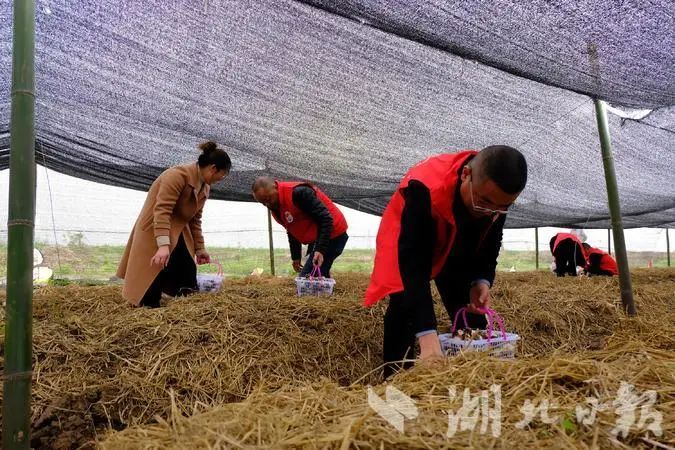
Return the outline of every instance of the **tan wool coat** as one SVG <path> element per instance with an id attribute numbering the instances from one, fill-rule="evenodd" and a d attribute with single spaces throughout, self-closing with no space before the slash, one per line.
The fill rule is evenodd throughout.
<path id="1" fill-rule="evenodd" d="M 201 219 L 203 207 L 209 194 L 209 186 L 201 181 L 198 163 L 172 167 L 161 174 L 152 185 L 148 193 L 146 200 L 132 231 L 116 275 L 124 280 L 123 297 L 134 305 L 139 305 L 145 293 L 161 270 L 159 266 L 149 264 L 158 248 L 157 237 L 168 236 L 170 240 L 170 248 L 172 253 L 182 232 L 186 245 L 192 256 L 200 250 L 204 249 L 204 240 L 201 228 Z"/>

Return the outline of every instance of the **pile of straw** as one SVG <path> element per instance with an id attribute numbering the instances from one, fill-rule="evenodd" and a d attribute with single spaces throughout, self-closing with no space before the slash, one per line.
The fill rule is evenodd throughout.
<path id="1" fill-rule="evenodd" d="M 78 444 L 92 440 L 97 430 L 108 427 L 123 428 L 130 424 L 152 422 L 156 415 L 164 416 L 170 412 L 169 390 L 173 390 L 182 412 L 190 413 L 196 405 L 215 405 L 242 400 L 256 387 L 271 390 L 292 383 L 310 382 L 325 376 L 345 386 L 379 364 L 381 335 L 374 312 L 359 307 L 353 300 L 357 294 L 351 291 L 348 282 L 333 299 L 296 298 L 287 280 L 244 280 L 229 285 L 218 296 L 198 295 L 188 299 L 169 301 L 167 307 L 154 310 L 130 307 L 120 298 L 120 286 L 43 288 L 35 294 L 34 325 L 33 443 L 40 448 L 46 446 L 65 447 L 79 434 Z"/>
<path id="2" fill-rule="evenodd" d="M 244 444 L 272 448 L 281 446 L 338 447 L 344 442 L 334 438 L 338 434 L 348 442 L 385 442 L 397 447 L 419 447 L 444 430 L 433 424 L 451 404 L 447 400 L 448 379 L 462 389 L 480 390 L 493 381 L 502 383 L 504 420 L 502 436 L 506 437 L 511 408 L 527 394 L 554 392 L 563 406 L 592 392 L 609 396 L 621 380 L 635 383 L 638 388 L 660 391 L 659 409 L 672 416 L 672 359 L 675 279 L 673 271 L 654 270 L 637 272 L 634 281 L 640 316 L 637 320 L 625 319 L 618 306 L 617 279 L 557 279 L 549 274 L 500 274 L 494 293 L 494 306 L 504 317 L 509 329 L 523 335 L 516 364 L 472 357 L 437 369 L 421 368 L 398 376 L 394 383 L 402 391 L 419 397 L 420 419 L 430 407 L 432 422 L 414 421 L 402 436 L 366 408 L 365 384 L 380 384 L 383 305 L 367 311 L 360 304 L 369 277 L 362 275 L 340 275 L 334 298 L 296 298 L 292 280 L 256 278 L 228 282 L 221 293 L 171 301 L 160 310 L 132 309 L 121 300 L 118 286 L 46 288 L 36 292 L 34 322 L 33 446 L 44 448 L 74 448 L 91 442 L 107 429 L 130 429 L 112 435 L 103 445 L 113 448 L 166 446 L 193 447 L 189 442 L 199 439 L 203 446 Z M 560 443 L 554 432 L 535 429 L 527 440 Z M 479 445 L 458 432 L 458 440 L 442 440 L 448 445 Z M 586 431 L 579 429 L 568 439 L 584 439 Z M 664 403 L 662 396 L 671 396 L 670 403 Z M 356 417 L 348 431 L 345 424 Z M 664 385 L 658 390 L 655 379 Z"/>
<path id="3" fill-rule="evenodd" d="M 367 388 L 359 385 L 346 389 L 328 381 L 274 393 L 255 393 L 243 402 L 225 405 L 187 419 L 176 412 L 156 425 L 137 427 L 113 434 L 100 444 L 103 449 L 178 448 L 204 449 L 211 448 L 333 448 L 337 449 L 358 448 L 504 448 L 527 449 L 578 448 L 653 448 L 654 442 L 673 446 L 675 437 L 675 384 L 672 352 L 646 347 L 642 341 L 632 340 L 623 343 L 612 342 L 607 350 L 581 353 L 573 355 L 557 352 L 542 358 L 523 358 L 512 363 L 475 356 L 462 356 L 434 367 L 419 367 L 396 376 L 389 384 L 415 400 L 418 416 L 404 422 L 404 432 L 400 432 L 369 408 Z M 652 412 L 662 413 L 661 436 L 657 437 L 632 422 L 627 436 L 611 434 L 618 420 L 616 398 L 621 382 L 633 383 L 636 396 L 653 389 L 659 395 Z M 501 398 L 501 427 L 493 432 L 494 420 L 488 420 L 482 432 L 482 411 L 468 408 L 466 414 L 477 414 L 477 423 L 472 426 L 470 421 L 461 421 L 449 437 L 449 411 L 457 415 L 463 405 L 463 390 L 468 387 L 472 398 L 488 390 L 488 408 L 495 408 L 493 385 L 499 385 Z M 608 408 L 598 413 L 596 421 L 586 425 L 577 420 L 576 407 L 590 408 L 587 397 L 595 397 Z M 521 430 L 517 423 L 525 418 L 523 411 L 527 399 L 537 406 L 545 399 L 550 402 L 545 424 L 539 414 Z M 385 386 L 376 386 L 375 391 L 383 401 L 386 397 Z M 451 399 L 448 388 L 455 387 L 455 397 Z M 640 407 L 637 407 L 635 419 L 640 421 Z"/>

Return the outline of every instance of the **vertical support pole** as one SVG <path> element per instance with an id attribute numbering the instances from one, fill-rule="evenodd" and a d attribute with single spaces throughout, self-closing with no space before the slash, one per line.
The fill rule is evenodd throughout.
<path id="1" fill-rule="evenodd" d="M 538 227 L 535 227 L 535 267 L 538 272 L 539 269 L 539 240 Z"/>
<path id="2" fill-rule="evenodd" d="M 667 254 L 667 266 L 670 267 L 671 267 L 670 245 L 669 234 L 669 230 L 670 229 L 666 228 L 666 234 Z"/>
<path id="3" fill-rule="evenodd" d="M 32 358 L 32 330 L 33 260 L 36 170 L 35 165 L 35 137 L 34 114 L 35 105 L 34 82 L 35 14 L 35 0 L 14 0 L 11 106 L 9 199 L 8 208 L 7 289 L 3 391 L 2 436 L 3 450 L 30 449 L 30 437 Z"/>
<path id="4" fill-rule="evenodd" d="M 268 230 L 269 242 L 270 260 L 271 272 L 272 276 L 275 276 L 275 271 L 274 248 L 273 238 L 272 225 L 272 219 L 271 212 L 268 208 Z"/>
<path id="5" fill-rule="evenodd" d="M 616 258 L 619 270 L 619 278 L 622 304 L 627 314 L 632 316 L 636 314 L 626 250 L 622 221 L 618 189 L 612 152 L 605 105 L 603 101 L 594 98 L 598 130 L 601 146 L 607 191 L 609 209 L 615 245 Z"/>
<path id="6" fill-rule="evenodd" d="M 611 228 L 608 228 L 607 232 L 608 234 L 608 254 L 612 255 L 611 238 Z"/>

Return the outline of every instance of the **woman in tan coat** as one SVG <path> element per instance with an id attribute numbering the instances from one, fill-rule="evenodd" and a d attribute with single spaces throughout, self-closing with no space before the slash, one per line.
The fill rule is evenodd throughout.
<path id="1" fill-rule="evenodd" d="M 213 142 L 204 142 L 199 147 L 202 151 L 197 163 L 175 166 L 165 171 L 152 184 L 141 212 L 133 229 L 117 272 L 117 276 L 124 279 L 123 297 L 136 306 L 158 307 L 162 292 L 173 296 L 196 289 L 196 273 L 195 256 L 198 264 L 210 263 L 210 257 L 205 248 L 201 227 L 201 217 L 204 204 L 209 195 L 211 185 L 223 179 L 230 172 L 231 164 L 229 156 Z"/>

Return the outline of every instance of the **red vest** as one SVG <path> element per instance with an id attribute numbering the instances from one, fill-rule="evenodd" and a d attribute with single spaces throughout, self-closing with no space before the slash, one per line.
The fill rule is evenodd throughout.
<path id="1" fill-rule="evenodd" d="M 320 189 L 308 183 L 300 182 L 285 182 L 277 181 L 276 183 L 279 196 L 279 216 L 276 212 L 272 212 L 273 217 L 281 225 L 296 239 L 305 245 L 316 241 L 318 237 L 318 227 L 313 218 L 302 211 L 293 203 L 292 196 L 293 188 L 299 185 L 306 185 L 310 187 L 315 191 L 318 198 L 327 208 L 333 219 L 333 226 L 330 237 L 332 239 L 346 232 L 348 227 L 344 216 L 334 203 Z"/>
<path id="2" fill-rule="evenodd" d="M 587 252 L 590 261 L 590 255 L 597 254 L 602 255 L 599 267 L 600 270 L 606 271 L 612 273 L 612 275 L 618 275 L 618 266 L 615 260 L 606 252 L 600 249 L 596 248 L 590 248 Z"/>
<path id="3" fill-rule="evenodd" d="M 431 279 L 435 278 L 443 267 L 453 245 L 456 233 L 456 225 L 453 213 L 453 206 L 457 184 L 459 180 L 458 173 L 469 157 L 476 154 L 476 151 L 464 151 L 456 154 L 446 154 L 430 157 L 414 166 L 407 173 L 392 196 L 383 214 L 377 235 L 374 267 L 369 285 L 365 294 L 364 306 L 371 306 L 389 294 L 402 291 L 403 287 L 398 261 L 398 242 L 401 229 L 401 216 L 405 201 L 402 191 L 412 179 L 422 182 L 430 190 L 432 215 L 436 226 L 436 239 L 432 259 Z"/>
<path id="4" fill-rule="evenodd" d="M 554 253 L 558 245 L 563 241 L 567 239 L 569 239 L 573 240 L 576 244 L 582 248 L 582 252 L 584 249 L 582 243 L 582 242 L 578 236 L 574 234 L 568 233 L 559 233 L 556 235 L 556 239 L 554 242 L 552 253 Z M 584 253 L 585 255 L 585 250 Z"/>

